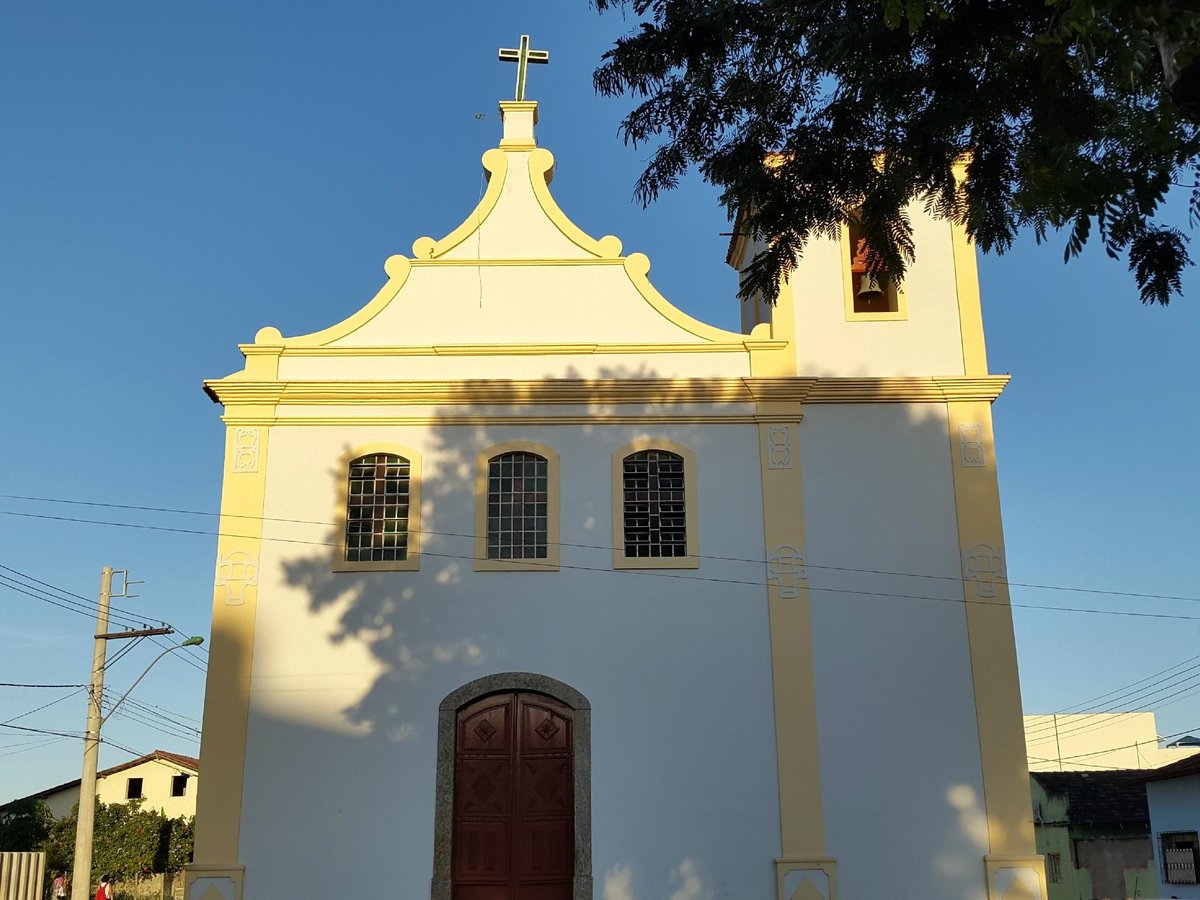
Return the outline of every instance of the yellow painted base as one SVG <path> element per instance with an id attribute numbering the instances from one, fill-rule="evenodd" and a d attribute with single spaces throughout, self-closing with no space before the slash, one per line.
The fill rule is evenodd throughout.
<path id="1" fill-rule="evenodd" d="M 1008 856 L 1004 855 L 987 855 L 985 859 L 985 865 L 989 900 L 1044 900 L 1048 897 L 1043 855 Z"/>
<path id="2" fill-rule="evenodd" d="M 203 864 L 191 864 L 184 868 L 184 900 L 242 900 L 245 868 L 238 864 L 225 865 Z"/>
<path id="3" fill-rule="evenodd" d="M 836 900 L 837 894 L 836 871 L 836 861 L 829 857 L 812 857 L 810 858 L 780 858 L 775 860 L 777 879 L 777 900 Z"/>

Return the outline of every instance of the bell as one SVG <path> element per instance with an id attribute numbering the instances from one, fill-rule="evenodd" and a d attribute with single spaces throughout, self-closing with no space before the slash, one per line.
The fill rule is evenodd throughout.
<path id="1" fill-rule="evenodd" d="M 873 300 L 881 297 L 884 293 L 882 284 L 878 277 L 869 273 L 867 273 L 862 276 L 857 294 L 858 297 L 868 300 Z"/>

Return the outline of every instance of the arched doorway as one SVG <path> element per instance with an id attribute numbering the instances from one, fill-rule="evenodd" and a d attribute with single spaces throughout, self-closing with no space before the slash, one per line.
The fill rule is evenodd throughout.
<path id="1" fill-rule="evenodd" d="M 455 691 L 442 702 L 439 719 L 438 779 L 433 890 L 433 900 L 579 900 L 591 897 L 590 848 L 590 708 L 585 698 L 568 686 L 551 678 L 527 673 L 507 673 L 481 679 Z"/>

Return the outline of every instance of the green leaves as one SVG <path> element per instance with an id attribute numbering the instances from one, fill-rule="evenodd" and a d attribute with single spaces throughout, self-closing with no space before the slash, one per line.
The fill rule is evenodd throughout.
<path id="1" fill-rule="evenodd" d="M 905 211 L 914 202 L 965 227 L 984 251 L 1005 252 L 1021 228 L 1032 227 L 1040 242 L 1053 230 L 1066 229 L 1065 260 L 1079 255 L 1096 229 L 1109 256 L 1127 256 L 1144 301 L 1160 303 L 1179 291 L 1179 274 L 1189 262 L 1185 236 L 1154 221 L 1170 184 L 1196 165 L 1200 148 L 1197 125 L 1173 97 L 1164 74 L 1166 39 L 1172 66 L 1190 65 L 1200 44 L 1200 12 L 1164 0 L 705 0 L 593 0 L 598 9 L 630 6 L 644 20 L 605 54 L 593 82 L 603 95 L 634 95 L 640 102 L 622 121 L 621 133 L 633 146 L 656 145 L 634 195 L 648 205 L 694 168 L 721 190 L 721 201 L 742 230 L 768 248 L 745 272 L 742 295 L 772 298 L 813 235 L 835 234 L 841 223 L 859 215 L 883 266 L 900 277 L 915 253 Z M 1190 209 L 1200 223 L 1199 186 Z M 952 172 L 969 159 L 961 184 Z"/>
<path id="2" fill-rule="evenodd" d="M 160 812 L 141 809 L 141 800 L 122 804 L 96 804 L 92 870 L 94 882 L 105 873 L 120 881 L 158 872 L 177 871 L 190 862 L 194 844 L 194 818 L 168 818 Z M 54 822 L 39 849 L 47 852 L 47 866 L 50 871 L 72 871 L 78 810 L 77 804 L 70 815 Z"/>

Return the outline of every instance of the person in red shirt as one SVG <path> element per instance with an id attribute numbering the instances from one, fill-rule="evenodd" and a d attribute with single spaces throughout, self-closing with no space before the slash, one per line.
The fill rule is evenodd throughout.
<path id="1" fill-rule="evenodd" d="M 108 875 L 103 875 L 96 893 L 94 900 L 112 900 L 112 889 Z"/>

